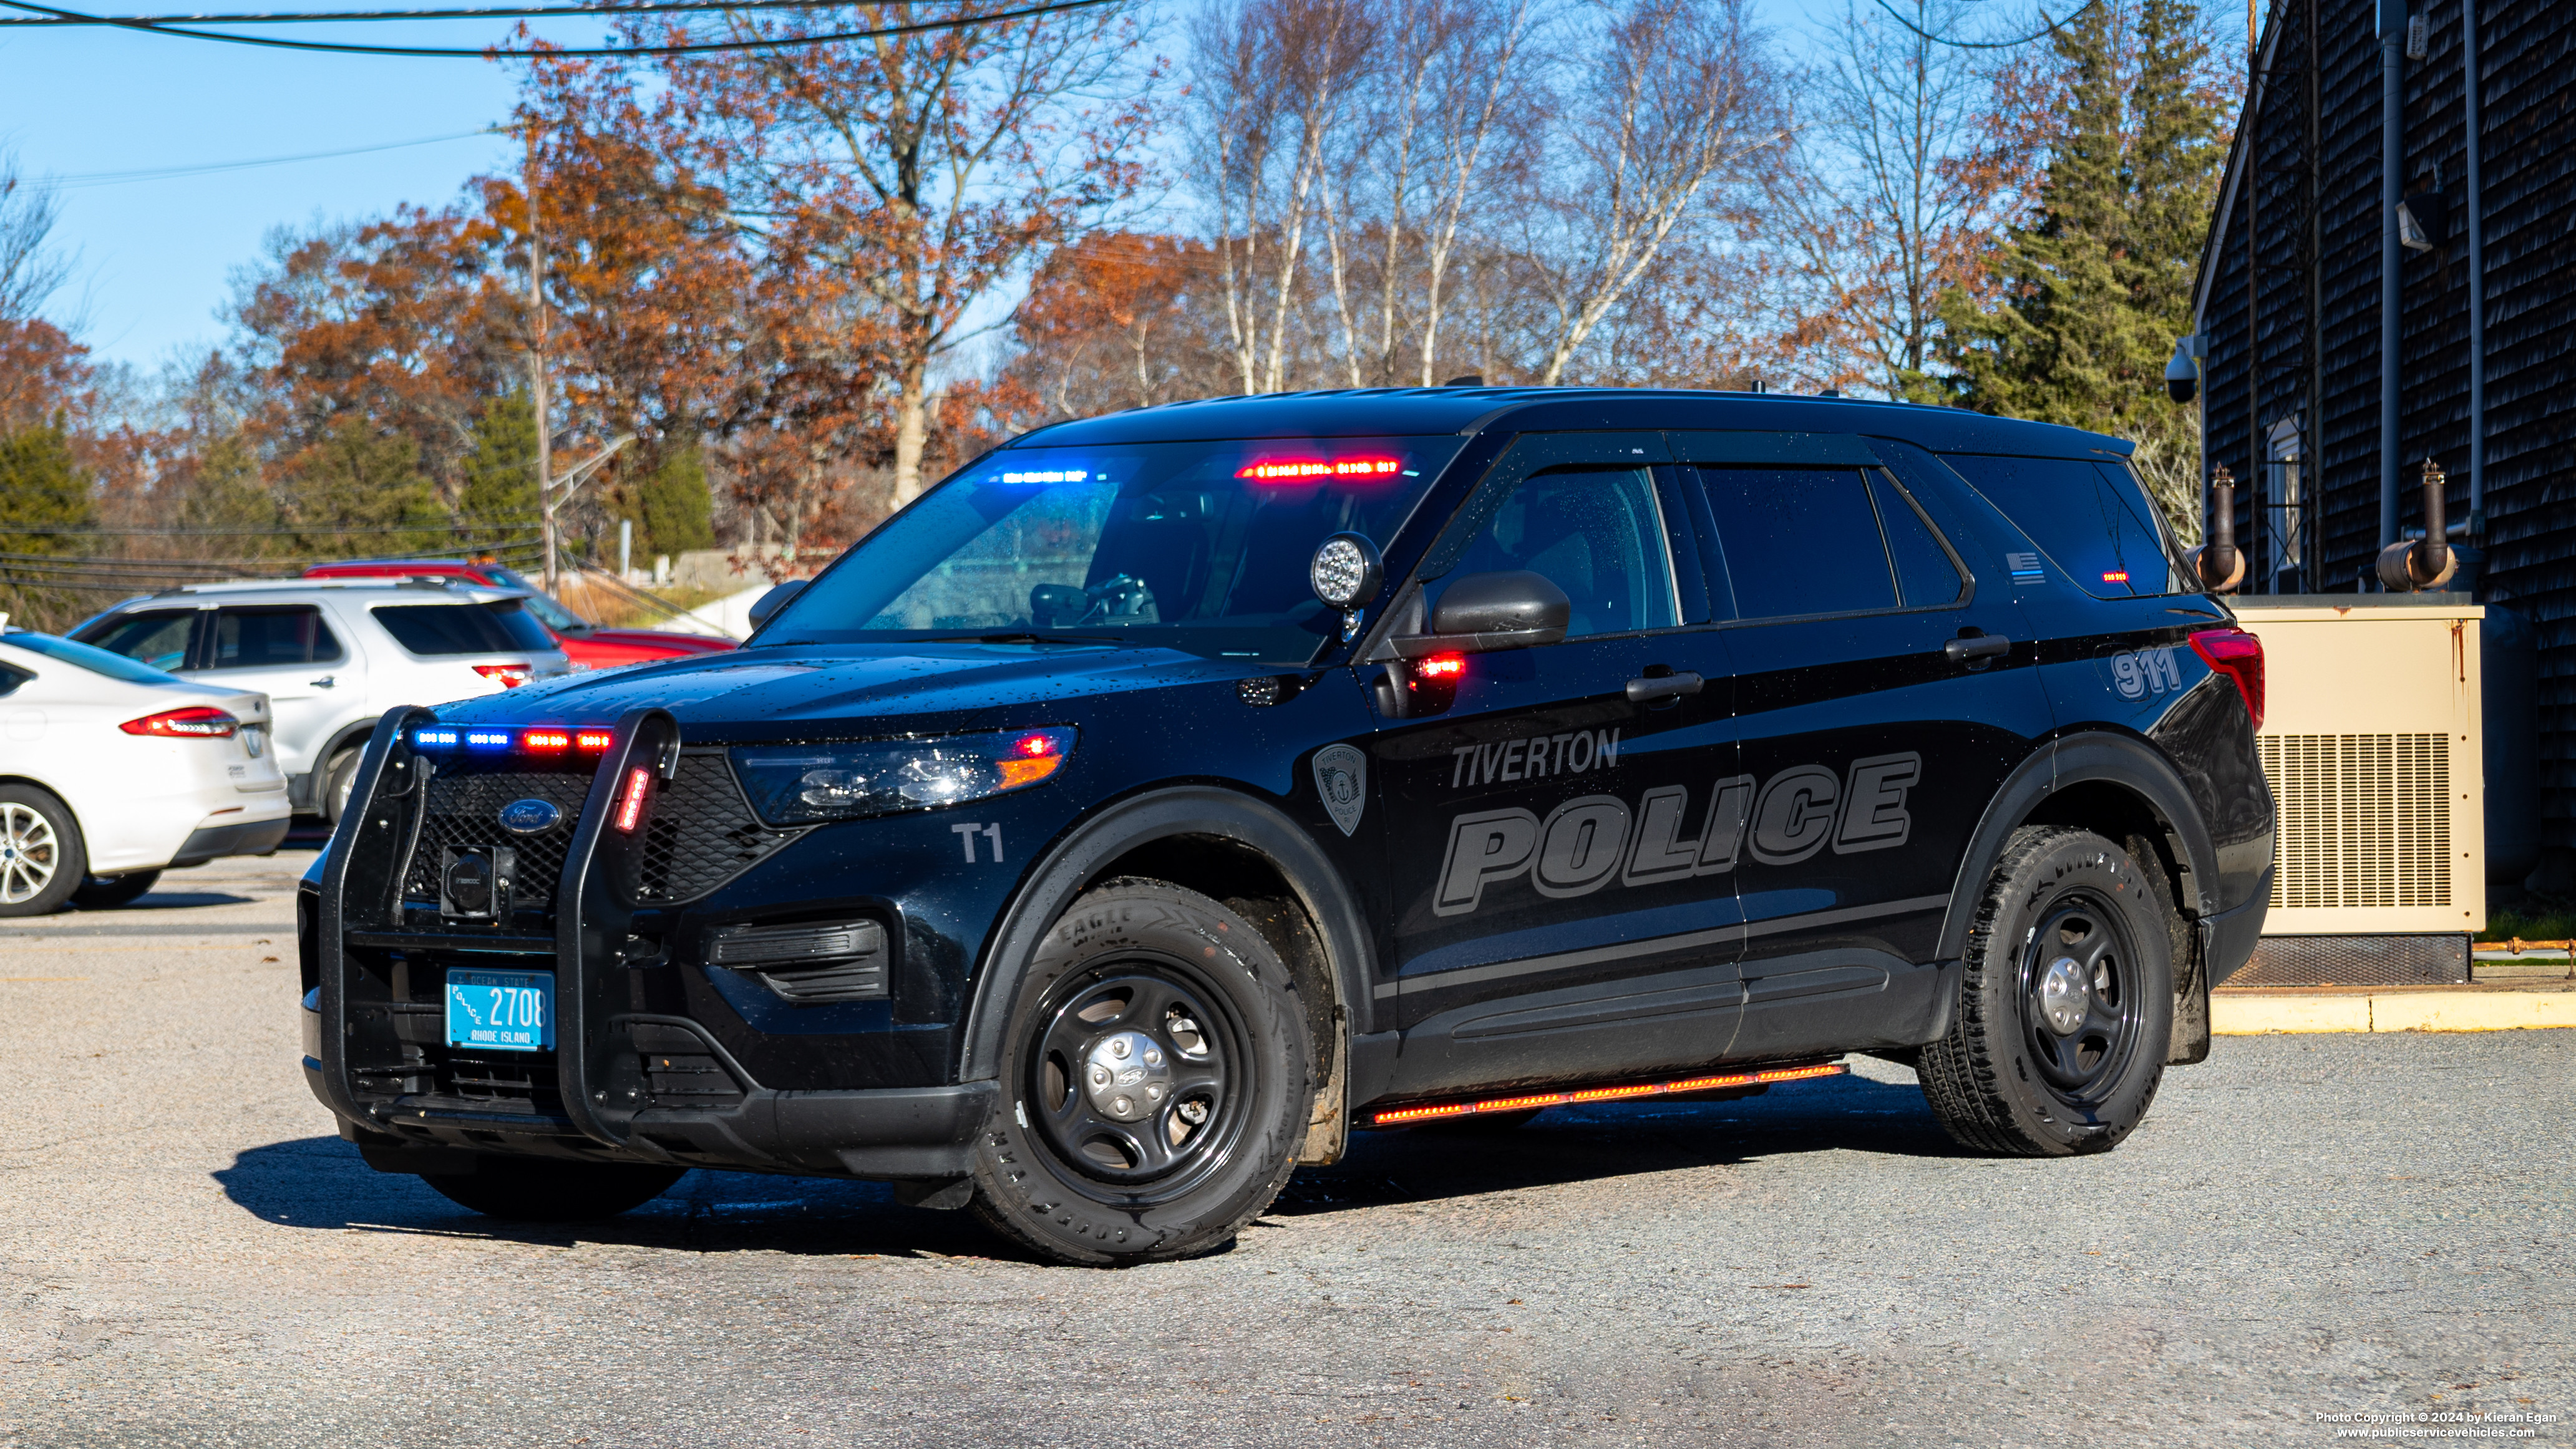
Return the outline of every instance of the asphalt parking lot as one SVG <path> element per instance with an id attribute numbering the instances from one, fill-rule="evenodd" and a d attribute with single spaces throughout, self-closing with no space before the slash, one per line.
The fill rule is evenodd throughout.
<path id="1" fill-rule="evenodd" d="M 2227 1039 L 2209 1065 L 2171 1072 L 2148 1124 L 2117 1153 L 2074 1161 L 1993 1161 L 1955 1153 L 1900 1067 L 1726 1104 L 1558 1109 L 1518 1132 L 1370 1134 L 1341 1166 L 1304 1172 L 1232 1252 L 1116 1274 L 1033 1265 L 982 1235 L 966 1215 L 899 1208 L 876 1186 L 697 1172 L 648 1209 L 586 1229 L 498 1230 L 413 1183 L 366 1170 L 298 1078 L 290 888 L 307 855 L 174 872 L 140 908 L 0 925 L 0 1445 L 252 1445 L 2215 1444 L 2328 1442 L 2319 1414 L 2475 1410 L 2559 1416 L 2537 1441 L 2564 1441 L 2576 1395 L 2576 1031 Z"/>

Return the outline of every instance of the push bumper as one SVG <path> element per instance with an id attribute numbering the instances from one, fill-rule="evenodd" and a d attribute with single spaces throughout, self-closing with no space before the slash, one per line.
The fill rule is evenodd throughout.
<path id="1" fill-rule="evenodd" d="M 603 828 L 612 788 L 590 789 L 552 897 L 559 927 L 550 937 L 407 930 L 395 884 L 417 829 L 404 731 L 416 718 L 397 710 L 378 725 L 303 923 L 309 923 L 313 986 L 306 999 L 304 1070 L 311 1090 L 380 1169 L 405 1172 L 459 1172 L 494 1154 L 904 1180 L 953 1179 L 970 1171 L 976 1136 L 997 1106 L 999 1088 L 992 1081 L 852 1090 L 797 1090 L 766 1087 L 703 1026 L 685 1017 L 637 1011 L 629 993 L 633 913 L 616 884 L 635 839 Z M 445 1044 L 443 1007 L 409 978 L 412 968 L 462 953 L 480 968 L 551 971 L 555 979 L 554 1050 L 519 1055 L 483 1053 L 464 1061 Z M 675 729 L 660 711 L 638 711 L 619 723 L 596 778 L 612 783 L 670 756 Z"/>

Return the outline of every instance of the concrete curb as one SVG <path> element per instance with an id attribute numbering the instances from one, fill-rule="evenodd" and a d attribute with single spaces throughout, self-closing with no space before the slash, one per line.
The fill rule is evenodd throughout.
<path id="1" fill-rule="evenodd" d="M 2456 1032 L 2576 1027 L 2576 991 L 2542 991 L 2436 987 L 2411 990 L 2369 991 L 2336 990 L 2307 992 L 2288 990 L 2219 991 L 2211 995 L 2212 1029 L 2216 1035 L 2430 1031 Z"/>

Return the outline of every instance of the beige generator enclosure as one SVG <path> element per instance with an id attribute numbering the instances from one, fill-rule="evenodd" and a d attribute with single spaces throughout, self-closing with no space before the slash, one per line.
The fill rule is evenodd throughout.
<path id="1" fill-rule="evenodd" d="M 2249 596 L 2230 600 L 2244 626 L 2264 643 L 2267 702 L 2257 744 L 2278 808 L 2276 871 L 2263 943 L 2230 985 L 2375 985 L 2467 979 L 2470 940 L 2485 927 L 2480 625 L 2485 610 L 2458 594 L 2357 595 Z"/>

